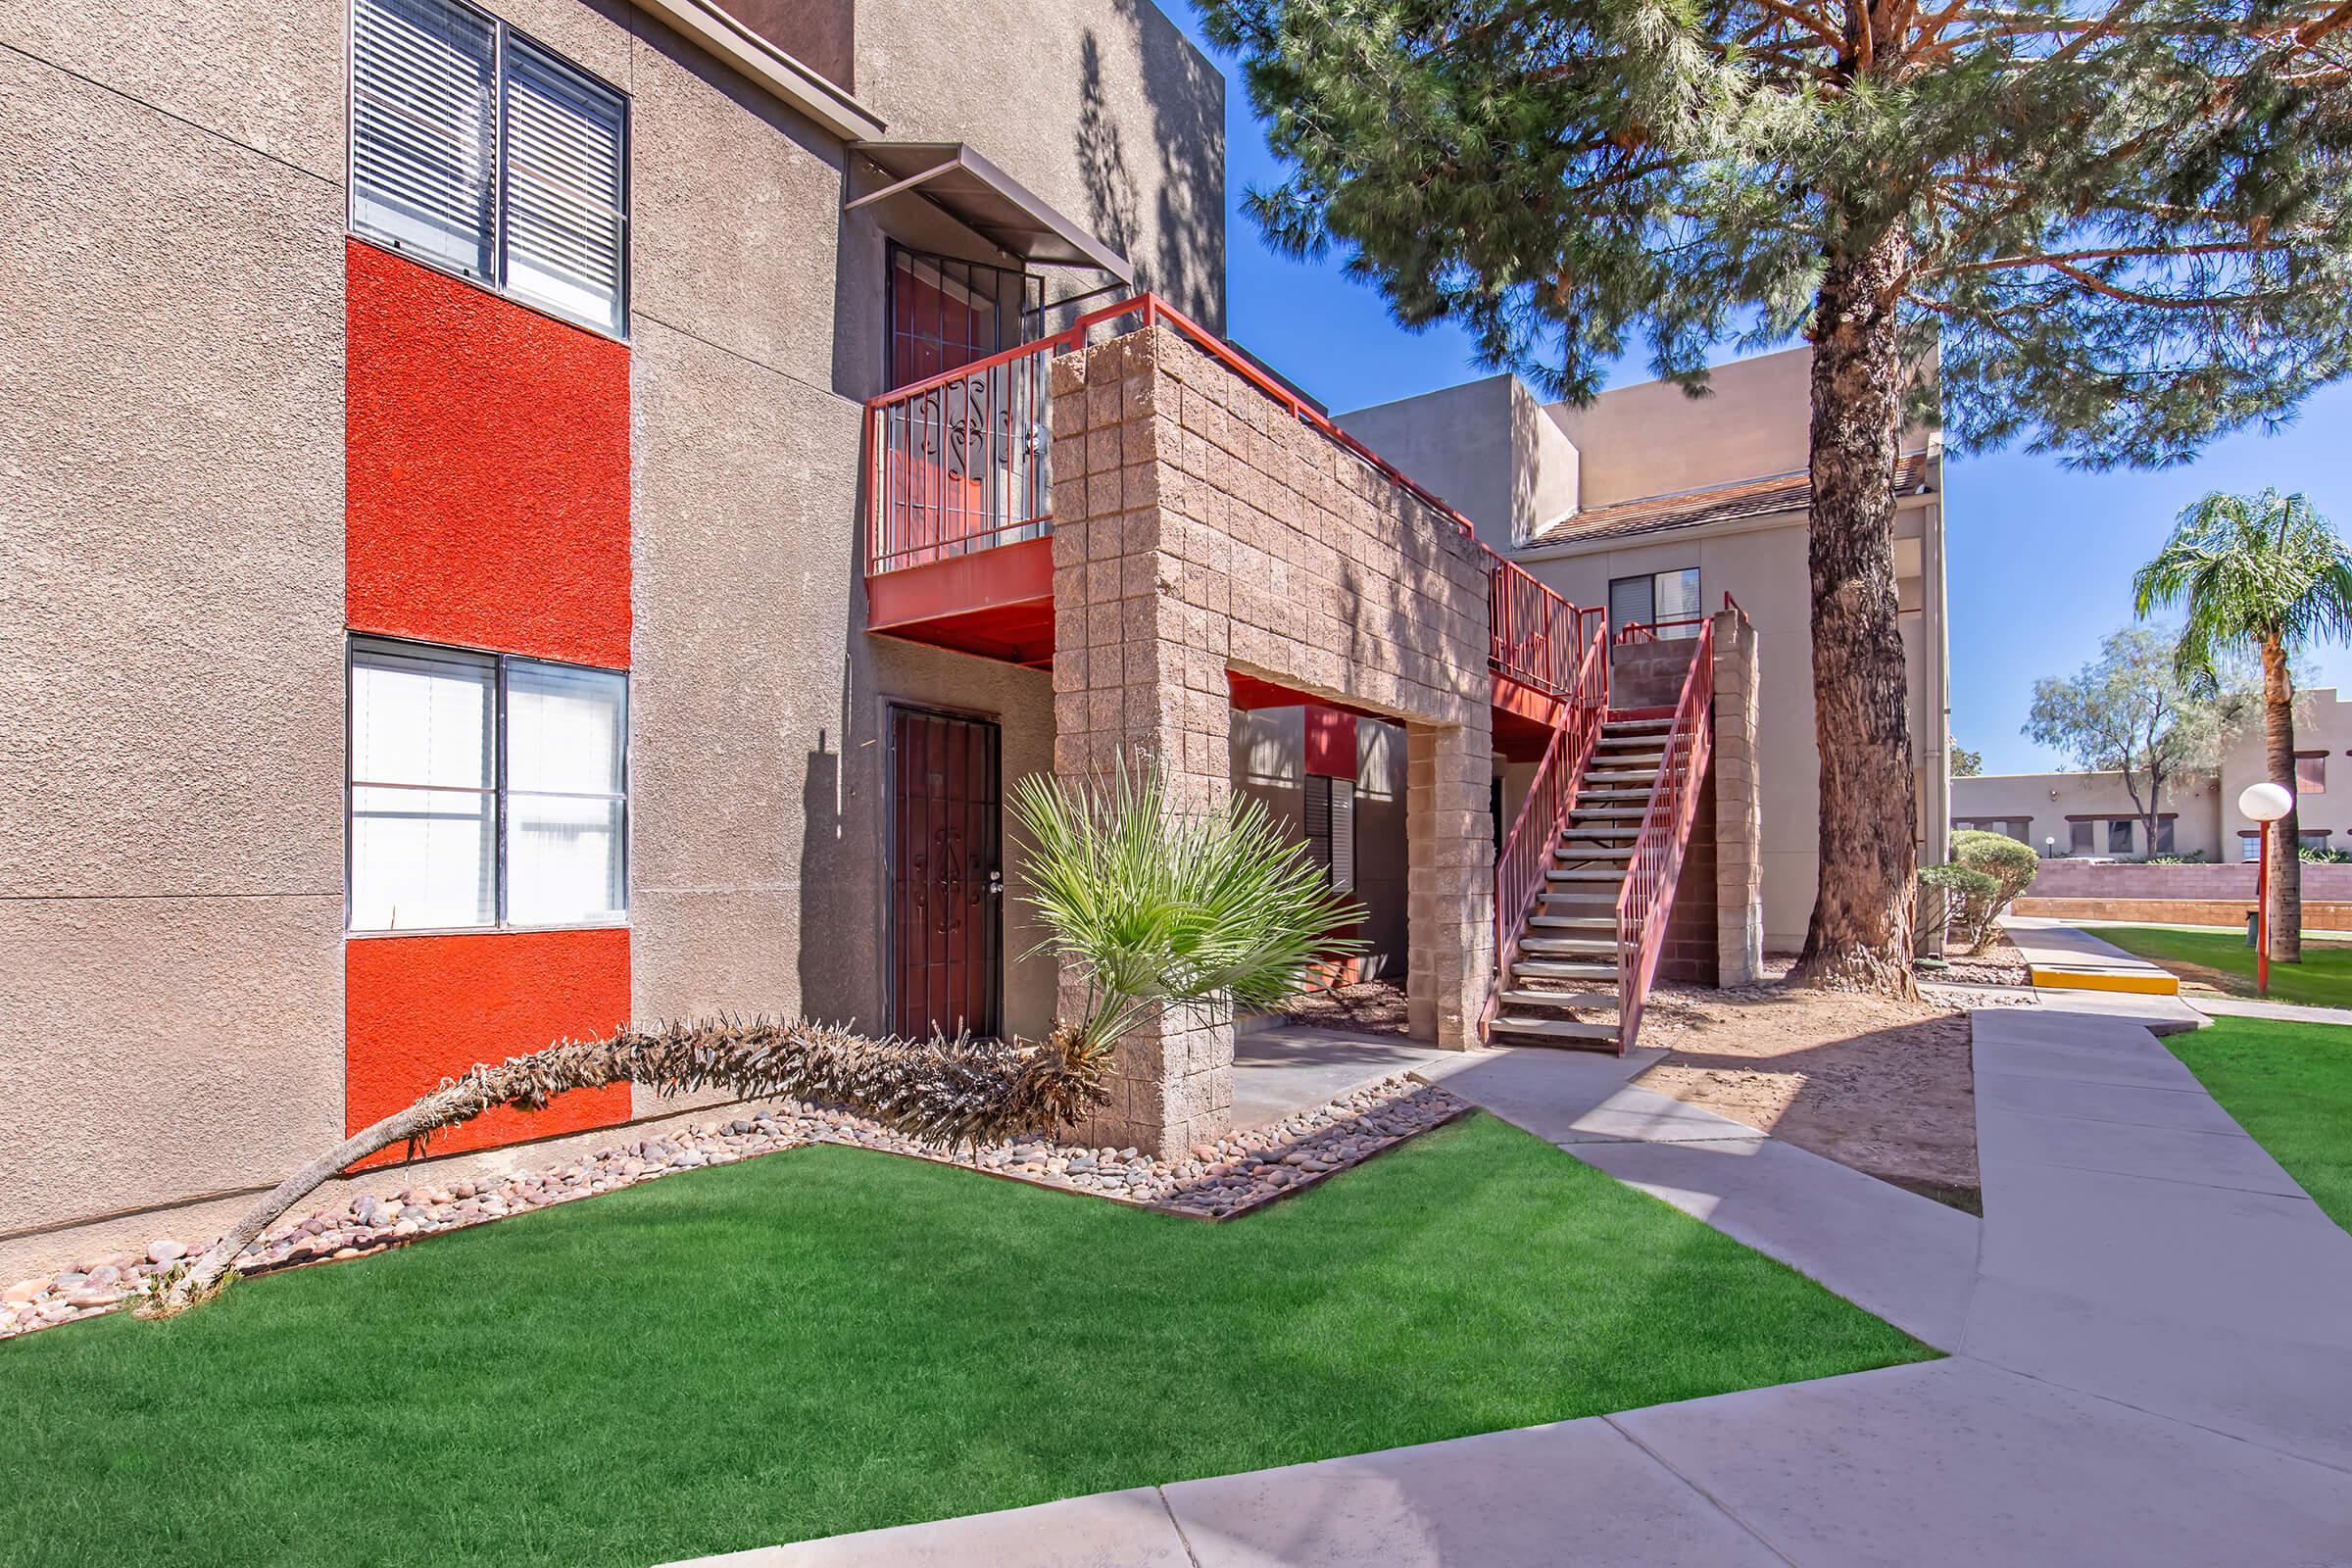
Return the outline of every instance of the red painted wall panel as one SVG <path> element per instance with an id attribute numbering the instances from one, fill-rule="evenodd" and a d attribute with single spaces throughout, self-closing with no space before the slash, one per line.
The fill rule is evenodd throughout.
<path id="1" fill-rule="evenodd" d="M 1355 780 L 1358 773 L 1356 715 L 1340 710 L 1311 704 L 1304 708 L 1304 764 L 1307 775 Z"/>
<path id="2" fill-rule="evenodd" d="M 449 1077 L 569 1038 L 607 1035 L 628 1020 L 630 992 L 629 934 L 624 928 L 352 939 L 346 942 L 346 1131 L 352 1133 L 402 1108 Z M 478 1149 L 620 1123 L 631 1115 L 631 1088 L 627 1084 L 562 1095 L 538 1113 L 503 1107 L 434 1137 L 433 1154 Z M 398 1150 L 368 1163 L 397 1161 Z"/>
<path id="3" fill-rule="evenodd" d="M 347 617 L 354 629 L 619 668 L 628 665 L 630 633 L 630 420 L 628 349 L 367 244 L 347 240 Z"/>

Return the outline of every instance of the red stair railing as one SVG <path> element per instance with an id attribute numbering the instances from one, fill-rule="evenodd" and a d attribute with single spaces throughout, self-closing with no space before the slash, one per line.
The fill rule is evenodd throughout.
<path id="1" fill-rule="evenodd" d="M 1666 937 L 1677 882 L 1695 816 L 1711 744 L 1713 620 L 1698 620 L 1690 661 L 1618 901 L 1617 921 L 1620 1054 L 1633 1045 Z"/>
<path id="2" fill-rule="evenodd" d="M 1572 811 L 1608 710 L 1608 642 L 1604 620 L 1595 612 L 1569 609 L 1569 617 L 1581 633 L 1589 625 L 1572 678 L 1559 688 L 1563 708 L 1525 799 L 1494 863 L 1494 898 L 1496 976 L 1479 1019 L 1482 1040 L 1490 1034 L 1501 991 L 1507 988 L 1524 923 L 1535 908 L 1563 827 Z"/>

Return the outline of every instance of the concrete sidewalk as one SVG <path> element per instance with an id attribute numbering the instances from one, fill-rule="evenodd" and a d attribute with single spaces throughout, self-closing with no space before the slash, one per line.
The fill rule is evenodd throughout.
<path id="1" fill-rule="evenodd" d="M 2044 993 L 2045 1006 L 1987 1008 L 1974 1014 L 1984 1223 L 1626 1083 L 1632 1062 L 1533 1050 L 1479 1054 L 1446 1063 L 1446 1086 L 1588 1161 L 1639 1185 L 1954 1353 L 1933 1362 L 1250 1474 L 1189 1481 L 1026 1509 L 704 1559 L 753 1568 L 900 1564 L 1207 1568 L 1362 1564 L 1630 1564 L 2289 1565 L 2352 1564 L 2352 1238 L 2329 1222 L 2142 1025 L 2099 996 Z"/>

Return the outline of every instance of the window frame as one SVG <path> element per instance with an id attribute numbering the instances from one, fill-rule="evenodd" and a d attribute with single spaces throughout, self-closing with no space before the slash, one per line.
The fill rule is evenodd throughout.
<path id="1" fill-rule="evenodd" d="M 2327 750 L 2294 753 L 2295 794 L 2298 800 L 2307 796 L 2322 795 L 2328 793 L 2327 764 L 2329 754 Z M 2316 764 L 2317 783 L 2306 784 L 2303 777 L 2306 762 Z"/>
<path id="2" fill-rule="evenodd" d="M 504 301 L 612 341 L 628 344 L 632 295 L 634 116 L 633 97 L 625 90 L 530 33 L 469 0 L 430 0 L 481 19 L 492 30 L 491 81 L 493 85 L 490 275 L 479 276 L 404 246 L 389 237 L 362 230 L 356 222 L 358 135 L 357 63 L 360 0 L 345 0 L 345 232 L 347 237 L 490 293 Z M 580 318 L 542 302 L 518 296 L 508 286 L 507 45 L 511 34 L 551 62 L 614 95 L 621 108 L 618 135 L 620 204 L 616 325 Z"/>
<path id="3" fill-rule="evenodd" d="M 466 646 L 348 630 L 345 639 L 344 896 L 343 934 L 346 939 L 612 929 L 628 929 L 632 908 L 633 772 L 630 671 Z M 487 662 L 492 667 L 491 786 L 466 792 L 485 796 L 491 808 L 492 920 L 483 924 L 381 928 L 353 926 L 356 849 L 354 826 L 356 792 L 363 788 L 416 789 L 432 787 L 359 780 L 354 776 L 355 655 L 365 647 L 462 655 Z M 615 832 L 619 907 L 573 922 L 517 922 L 510 919 L 508 691 L 510 666 L 516 663 L 578 670 L 614 678 L 619 682 L 618 794 L 524 790 L 522 795 L 615 801 L 620 810 Z"/>
<path id="4" fill-rule="evenodd" d="M 1671 617 L 1670 623 L 1662 627 L 1659 610 L 1659 584 L 1666 576 L 1690 577 L 1692 586 L 1690 602 L 1694 607 L 1703 604 L 1703 580 L 1701 566 L 1694 564 L 1609 577 L 1604 602 L 1611 623 L 1608 629 L 1613 638 L 1628 624 L 1647 626 L 1660 641 L 1691 638 L 1697 635 L 1696 619 L 1704 619 L 1704 615 Z M 1636 617 L 1630 621 L 1618 624 L 1614 616 L 1616 591 L 1620 584 L 1647 582 L 1650 606 L 1648 618 Z"/>

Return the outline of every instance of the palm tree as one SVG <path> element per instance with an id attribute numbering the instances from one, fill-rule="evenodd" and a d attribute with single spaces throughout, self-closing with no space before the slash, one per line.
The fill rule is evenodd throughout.
<path id="1" fill-rule="evenodd" d="M 1171 810 L 1163 768 L 1155 760 L 1121 761 L 1105 788 L 1072 787 L 1032 775 L 1015 788 L 1010 808 L 1032 844 L 1026 896 L 1050 933 L 1038 948 L 1076 968 L 1087 987 L 1080 1016 L 1057 1020 L 1050 1042 L 871 1039 L 838 1027 L 796 1021 L 707 1021 L 620 1031 L 600 1041 L 566 1042 L 470 1071 L 315 1157 L 255 1202 L 211 1249 L 160 1279 L 139 1314 L 169 1317 L 217 1297 L 234 1278 L 233 1263 L 281 1215 L 337 1173 L 397 1143 L 417 1156 L 431 1135 L 504 1104 L 538 1109 L 562 1092 L 628 1082 L 668 1095 L 720 1086 L 745 1099 L 783 1096 L 844 1105 L 902 1132 L 953 1145 L 1072 1125 L 1105 1102 L 1107 1068 L 1119 1038 L 1163 1010 L 1225 999 L 1242 1007 L 1271 1006 L 1304 989 L 1318 960 L 1362 950 L 1334 931 L 1362 918 L 1360 906 L 1332 897 L 1301 844 L 1287 841 L 1254 801 L 1188 815 Z"/>
<path id="2" fill-rule="evenodd" d="M 2267 488 L 2251 497 L 2213 492 L 2183 511 L 2167 545 L 2134 577 L 2136 611 L 2143 618 L 2159 606 L 2183 605 L 2186 618 L 2174 657 L 2181 673 L 2208 684 L 2216 680 L 2217 662 L 2227 653 L 2253 650 L 2261 656 L 2267 770 L 2273 780 L 2294 793 L 2294 759 L 2292 657 L 2312 640 L 2343 638 L 2352 631 L 2352 556 L 2304 496 Z M 2276 828 L 2282 853 L 2277 856 L 2265 913 L 2272 961 L 2299 961 L 2301 914 L 2298 817 L 2293 808 Z"/>

